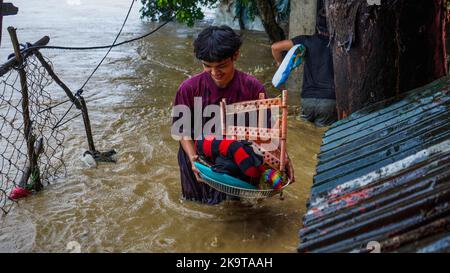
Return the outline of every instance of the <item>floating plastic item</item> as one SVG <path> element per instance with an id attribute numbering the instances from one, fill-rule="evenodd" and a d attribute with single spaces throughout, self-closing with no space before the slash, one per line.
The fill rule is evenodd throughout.
<path id="1" fill-rule="evenodd" d="M 18 187 L 14 187 L 11 192 L 9 196 L 10 199 L 15 200 L 26 197 L 32 194 L 33 193 L 29 190 L 25 188 Z"/>
<path id="2" fill-rule="evenodd" d="M 271 188 L 277 190 L 281 188 L 283 184 L 283 177 L 281 172 L 273 169 L 267 169 L 262 175 L 260 184 L 267 184 Z"/>
<path id="3" fill-rule="evenodd" d="M 198 162 L 194 162 L 194 164 L 199 171 L 203 182 L 215 189 L 226 194 L 243 198 L 256 198 L 260 199 L 264 198 L 271 197 L 277 194 L 281 194 L 283 189 L 291 183 L 289 179 L 286 184 L 283 185 L 277 189 L 260 189 L 248 183 L 226 174 L 214 172 L 210 167 Z"/>

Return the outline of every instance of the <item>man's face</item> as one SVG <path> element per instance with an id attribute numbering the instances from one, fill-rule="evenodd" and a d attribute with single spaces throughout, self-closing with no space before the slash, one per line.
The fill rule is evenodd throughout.
<path id="1" fill-rule="evenodd" d="M 222 88 L 226 87 L 230 83 L 233 78 L 235 69 L 234 67 L 234 63 L 236 60 L 238 55 L 238 51 L 234 56 L 219 62 L 211 62 L 201 61 L 205 72 L 209 73 L 216 85 Z"/>

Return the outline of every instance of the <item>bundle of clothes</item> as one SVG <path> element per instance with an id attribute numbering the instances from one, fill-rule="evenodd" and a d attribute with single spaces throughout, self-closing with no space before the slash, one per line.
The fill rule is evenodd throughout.
<path id="1" fill-rule="evenodd" d="M 212 165 L 211 169 L 216 172 L 230 175 L 261 189 L 279 189 L 282 187 L 284 178 L 281 172 L 271 168 L 264 163 L 263 156 L 253 149 L 251 142 L 246 141 L 228 140 L 230 139 L 219 140 L 214 136 L 208 136 L 203 139 L 195 141 L 195 147 L 198 155 L 204 159 Z"/>

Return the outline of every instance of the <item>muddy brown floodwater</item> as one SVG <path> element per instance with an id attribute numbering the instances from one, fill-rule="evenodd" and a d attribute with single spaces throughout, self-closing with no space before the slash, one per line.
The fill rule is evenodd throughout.
<path id="1" fill-rule="evenodd" d="M 297 182 L 285 191 L 284 200 L 275 198 L 245 207 L 224 204 L 209 206 L 181 200 L 179 176 L 176 154 L 179 144 L 170 137 L 171 105 L 178 86 L 184 79 L 201 71 L 200 65 L 192 55 L 192 42 L 202 27 L 189 28 L 172 22 L 156 34 L 145 39 L 113 49 L 108 58 L 86 87 L 84 93 L 90 113 L 96 147 L 100 150 L 115 149 L 118 153 L 118 164 L 101 164 L 97 169 L 86 169 L 80 160 L 81 155 L 87 147 L 81 119 L 77 119 L 65 126 L 65 159 L 68 175 L 49 185 L 41 192 L 19 202 L 7 216 L 0 216 L 0 251 L 15 252 L 67 252 L 66 245 L 72 241 L 79 242 L 82 252 L 295 252 L 298 244 L 298 233 L 309 193 L 323 130 L 297 119 L 299 104 L 299 91 L 289 93 L 288 151 L 294 163 Z M 5 27 L 16 26 L 20 42 L 33 42 L 45 35 L 51 36 L 51 45 L 78 46 L 107 44 L 112 43 L 126 13 L 130 1 L 108 0 L 89 1 L 81 0 L 56 1 L 18 0 L 13 3 L 20 8 L 18 15 L 5 17 L 0 57 L 3 62 L 12 50 Z M 262 32 L 245 32 L 241 58 L 237 64 L 238 68 L 255 76 L 264 83 L 271 97 L 280 93 L 269 85 L 274 71 L 268 37 Z M 75 91 L 80 86 L 106 51 L 69 51 L 41 50 L 51 60 L 58 75 Z M 157 25 L 139 20 L 140 3 L 138 1 L 120 39 L 136 37 L 152 29 Z M 56 89 L 54 96 L 64 98 L 63 91 Z M 66 109 L 57 109 L 61 114 Z"/>

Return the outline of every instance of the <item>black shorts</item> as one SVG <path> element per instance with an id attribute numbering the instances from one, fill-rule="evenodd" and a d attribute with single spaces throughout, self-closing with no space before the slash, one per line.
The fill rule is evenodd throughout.
<path id="1" fill-rule="evenodd" d="M 310 122 L 314 123 L 318 126 L 329 126 L 337 121 L 337 117 L 336 100 L 330 99 L 301 98 L 301 118 Z"/>

